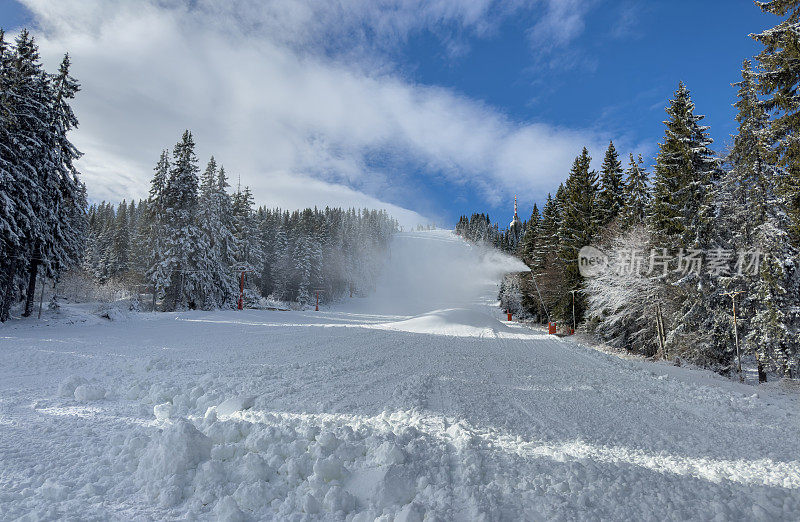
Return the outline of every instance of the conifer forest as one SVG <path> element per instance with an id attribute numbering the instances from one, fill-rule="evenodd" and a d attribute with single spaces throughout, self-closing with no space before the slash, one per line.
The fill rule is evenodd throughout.
<path id="1" fill-rule="evenodd" d="M 549 318 L 566 326 L 581 325 L 612 346 L 650 357 L 677 358 L 726 373 L 737 364 L 732 299 L 736 298 L 742 352 L 755 358 L 762 379 L 767 368 L 791 378 L 800 372 L 800 166 L 797 137 L 800 133 L 797 49 L 786 42 L 795 40 L 799 14 L 793 2 L 766 2 L 762 8 L 779 16 L 792 14 L 777 26 L 753 36 L 764 48 L 754 59 L 743 59 L 736 104 L 738 130 L 729 149 L 714 151 L 708 130 L 687 86 L 680 82 L 667 104 L 664 132 L 651 173 L 640 156 L 620 153 L 610 141 L 598 171 L 592 168 L 586 147 L 578 154 L 564 182 L 548 196 L 540 211 L 537 204 L 519 231 L 497 226 L 484 212 L 460 217 L 454 231 L 471 241 L 486 243 L 522 258 L 531 271 L 507 277 L 501 290 L 502 307 L 544 322 Z M 615 256 L 618 267 L 596 277 L 583 277 L 578 268 L 579 249 L 592 245 Z"/>

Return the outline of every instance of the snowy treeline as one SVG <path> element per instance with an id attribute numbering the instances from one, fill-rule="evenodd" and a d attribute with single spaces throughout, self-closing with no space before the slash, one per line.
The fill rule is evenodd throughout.
<path id="1" fill-rule="evenodd" d="M 774 28 L 753 37 L 765 45 L 755 70 L 747 59 L 744 63 L 736 101 L 738 129 L 731 150 L 721 156 L 712 151 L 708 127 L 702 125 L 686 85 L 680 83 L 666 110 L 665 128 L 651 181 L 640 157 L 630 156 L 625 170 L 613 143 L 609 144 L 599 173 L 591 169 L 589 153 L 585 148 L 576 159 L 566 181 L 547 199 L 541 214 L 535 205 L 521 242 L 512 248 L 531 268 L 543 297 L 540 301 L 530 274 L 518 275 L 522 307 L 535 316 L 544 304 L 554 318 L 571 326 L 573 319 L 571 290 L 575 290 L 575 317 L 609 343 L 647 356 L 678 357 L 721 371 L 731 370 L 736 360 L 732 302 L 736 300 L 740 350 L 756 359 L 762 380 L 767 369 L 788 377 L 797 374 L 800 358 L 800 161 L 796 138 L 800 133 L 800 64 L 795 57 L 800 41 L 800 1 L 761 2 L 762 9 L 787 18 Z M 497 241 L 505 233 L 488 226 L 488 219 L 476 214 L 472 220 L 461 219 L 456 230 L 472 240 L 484 240 L 507 249 L 509 245 Z M 581 276 L 578 260 L 579 249 L 592 244 L 608 255 L 608 267 L 591 277 Z M 504 303 L 514 304 L 515 285 L 505 281 L 501 297 Z"/>
<path id="2" fill-rule="evenodd" d="M 6 42 L 0 28 L 0 321 L 8 320 L 11 306 L 22 297 L 26 299 L 23 315 L 30 315 L 33 309 L 36 281 L 40 273 L 52 278 L 80 261 L 83 251 L 86 223 L 86 192 L 72 163 L 81 155 L 67 137 L 67 133 L 79 124 L 69 104 L 80 86 L 69 74 L 70 60 L 65 56 L 57 72 L 51 75 L 43 69 L 35 42 L 27 31 L 22 31 L 12 46 Z"/>
<path id="3" fill-rule="evenodd" d="M 290 212 L 277 209 L 255 208 L 249 187 L 229 193 L 225 169 L 212 157 L 201 174 L 196 161 L 192 134 L 186 131 L 171 153 L 163 151 L 155 168 L 149 199 L 115 205 L 104 202 L 89 208 L 89 235 L 84 266 L 101 285 L 111 280 L 155 289 L 163 309 L 234 307 L 238 298 L 241 272 L 246 271 L 246 295 L 251 301 L 261 296 L 305 304 L 310 303 L 315 291 L 321 290 L 321 300 L 330 301 L 344 294 L 362 294 L 371 289 L 385 257 L 388 242 L 398 224 L 383 211 L 368 210 L 312 209 Z"/>
<path id="4" fill-rule="evenodd" d="M 509 233 L 508 229 L 500 229 L 498 223 L 492 223 L 488 215 L 484 213 L 474 213 L 468 218 L 465 216 L 461 216 L 455 228 L 455 233 L 470 241 L 477 242 L 486 243 L 506 252 L 514 252 L 516 245 L 514 235 Z"/>

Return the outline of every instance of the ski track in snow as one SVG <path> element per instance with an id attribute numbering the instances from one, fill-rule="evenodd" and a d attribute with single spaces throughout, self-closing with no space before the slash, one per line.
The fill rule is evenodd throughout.
<path id="1" fill-rule="evenodd" d="M 750 388 L 700 371 L 621 359 L 502 320 L 493 303 L 497 275 L 469 262 L 470 248 L 445 232 L 401 234 L 394 247 L 389 279 L 374 299 L 346 302 L 321 312 L 231 311 L 132 315 L 120 322 L 53 319 L 43 323 L 20 321 L 3 326 L 0 338 L 0 519 L 171 519 L 260 520 L 265 519 L 400 520 L 796 520 L 800 509 L 800 402 L 795 394 L 773 387 Z M 472 269 L 474 287 L 459 287 L 457 301 L 447 301 L 448 286 Z"/>

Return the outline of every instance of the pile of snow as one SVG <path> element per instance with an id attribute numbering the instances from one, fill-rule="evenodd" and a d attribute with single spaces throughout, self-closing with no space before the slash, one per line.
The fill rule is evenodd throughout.
<path id="1" fill-rule="evenodd" d="M 212 444 L 210 439 L 185 420 L 179 420 L 165 429 L 151 440 L 141 456 L 135 475 L 137 482 L 150 499 L 164 507 L 173 506 L 182 501 L 187 494 L 191 494 L 191 488 L 187 489 L 194 479 L 197 472 L 198 465 L 210 459 Z"/>
<path id="2" fill-rule="evenodd" d="M 236 412 L 248 409 L 253 407 L 255 399 L 255 396 L 240 396 L 228 399 L 221 403 L 216 409 L 216 414 L 219 415 L 228 416 Z"/>
<path id="3" fill-rule="evenodd" d="M 104 303 L 97 307 L 94 313 L 98 316 L 113 322 L 115 322 L 127 320 L 132 309 L 131 304 L 128 300 L 121 301 L 110 303 Z"/>
<path id="4" fill-rule="evenodd" d="M 75 375 L 69 375 L 66 379 L 62 381 L 58 388 L 58 396 L 65 398 L 73 398 L 76 388 L 81 385 L 88 383 L 88 380 L 83 377 Z"/>
<path id="5" fill-rule="evenodd" d="M 91 384 L 86 378 L 75 375 L 70 375 L 58 386 L 58 397 L 74 399 L 79 402 L 86 402 L 100 400 L 106 398 L 106 391 L 103 387 L 96 384 Z"/>
<path id="6" fill-rule="evenodd" d="M 402 412 L 371 417 L 276 413 L 249 410 L 236 412 L 225 420 L 208 415 L 196 425 L 184 419 L 171 421 L 144 446 L 140 438 L 129 438 L 122 453 L 139 462 L 133 477 L 134 487 L 151 501 L 165 508 L 181 505 L 180 512 L 189 517 L 213 515 L 216 519 L 237 520 L 285 518 L 297 513 L 319 516 L 371 521 L 381 516 L 402 520 L 422 520 L 426 509 L 447 502 L 446 470 L 430 464 L 442 459 L 450 446 L 411 426 L 422 421 L 418 413 Z"/>
<path id="7" fill-rule="evenodd" d="M 448 309 L 437 310 L 405 320 L 389 323 L 382 325 L 387 329 L 406 332 L 463 337 L 482 337 L 496 335 L 501 332 L 512 334 L 516 332 L 496 319 L 480 311 L 466 308 L 452 308 Z"/>
<path id="8" fill-rule="evenodd" d="M 74 395 L 75 400 L 79 402 L 84 402 L 100 400 L 105 398 L 106 394 L 106 390 L 101 386 L 90 384 L 81 384 L 75 388 Z"/>

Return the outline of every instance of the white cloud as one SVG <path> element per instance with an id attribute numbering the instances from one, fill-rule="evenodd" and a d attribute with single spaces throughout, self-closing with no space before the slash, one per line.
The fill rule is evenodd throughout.
<path id="1" fill-rule="evenodd" d="M 545 0 L 546 5 L 545 13 L 529 31 L 529 37 L 538 50 L 548 51 L 568 44 L 581 35 L 585 28 L 584 18 L 593 3 L 593 0 Z"/>
<path id="2" fill-rule="evenodd" d="M 380 2 L 349 0 L 330 2 L 279 0 L 264 2 L 198 0 L 191 9 L 182 1 L 24 0 L 42 30 L 37 35 L 45 61 L 51 69 L 65 50 L 73 57 L 73 73 L 84 86 L 75 103 L 81 125 L 74 138 L 85 155 L 79 164 L 93 198 L 143 197 L 159 150 L 175 142 L 184 128 L 193 129 L 201 161 L 213 153 L 232 175 L 252 187 L 259 202 L 271 205 L 365 205 L 390 208 L 408 223 L 425 220 L 400 206 L 422 211 L 431 210 L 408 194 L 425 192 L 426 179 L 436 178 L 475 189 L 492 205 L 513 193 L 536 199 L 557 185 L 584 144 L 599 150 L 605 144 L 591 132 L 558 128 L 541 123 L 518 123 L 491 107 L 447 89 L 411 83 L 390 66 L 369 68 L 387 57 L 382 51 L 400 43 L 415 31 L 453 26 L 455 32 L 486 33 L 518 4 L 445 0 Z M 413 175 L 369 164 L 375 154 L 391 159 L 390 163 L 421 172 Z"/>

